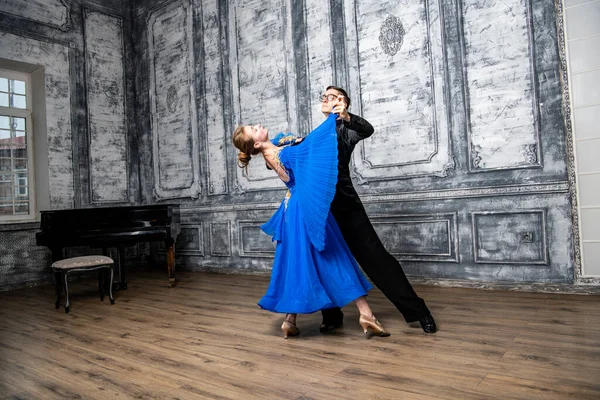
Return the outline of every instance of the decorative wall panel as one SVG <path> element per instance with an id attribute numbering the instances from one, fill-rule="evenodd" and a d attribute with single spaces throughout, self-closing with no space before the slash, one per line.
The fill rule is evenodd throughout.
<path id="1" fill-rule="evenodd" d="M 457 215 L 453 214 L 425 215 L 394 215 L 388 216 L 376 215 L 371 218 L 374 227 L 387 250 L 392 254 L 402 260 L 458 262 L 458 254 Z"/>
<path id="2" fill-rule="evenodd" d="M 210 246 L 210 256 L 231 256 L 231 225 L 229 220 L 224 222 L 212 222 L 209 224 Z"/>
<path id="3" fill-rule="evenodd" d="M 207 156 L 207 166 L 206 170 L 208 195 L 228 194 L 227 175 L 227 147 L 230 143 L 230 132 L 226 131 L 223 109 L 224 105 L 223 90 L 226 83 L 223 78 L 225 73 L 223 62 L 222 29 L 219 4 L 216 0 L 194 0 L 194 7 L 202 26 L 202 41 L 204 58 L 201 63 L 204 77 L 203 98 L 205 114 L 205 125 L 200 127 L 201 136 L 204 140 Z"/>
<path id="4" fill-rule="evenodd" d="M 325 3 L 320 0 L 305 0 L 306 14 L 305 21 L 306 25 L 305 30 L 308 56 L 307 61 L 308 88 L 306 92 L 310 100 L 310 109 L 307 117 L 308 121 L 309 131 L 305 132 L 300 131 L 301 136 L 308 133 L 311 130 L 315 128 L 324 120 L 324 116 L 321 111 L 320 106 L 321 102 L 320 97 L 324 92 L 326 87 L 334 84 L 332 56 L 331 27 L 331 16 L 330 7 L 325 7 Z"/>
<path id="5" fill-rule="evenodd" d="M 276 243 L 272 241 L 271 236 L 265 234 L 260 228 L 264 221 L 238 221 L 239 243 L 239 247 L 240 257 L 255 257 L 274 258 L 274 252 Z"/>
<path id="6" fill-rule="evenodd" d="M 201 190 L 200 180 L 199 152 L 195 95 L 194 72 L 193 13 L 187 0 L 174 2 L 152 13 L 148 22 L 148 34 L 150 66 L 150 103 L 152 119 L 153 154 L 155 179 L 154 192 L 156 198 L 198 197 Z"/>
<path id="7" fill-rule="evenodd" d="M 462 6 L 466 95 L 465 97 L 468 115 L 469 148 L 470 158 L 469 166 L 471 171 L 532 167 L 541 167 L 540 154 L 538 104 L 534 62 L 532 13 L 530 0 L 462 0 Z"/>
<path id="8" fill-rule="evenodd" d="M 23 18 L 61 29 L 61 30 L 66 31 L 70 29 L 70 10 L 69 1 L 65 0 L 1 0 L 1 12 L 14 15 Z"/>
<path id="9" fill-rule="evenodd" d="M 547 236 L 546 231 L 546 214 L 544 210 L 533 210 L 531 211 L 509 212 L 484 212 L 472 213 L 475 262 L 479 264 L 493 263 L 506 264 L 548 264 Z"/>
<path id="10" fill-rule="evenodd" d="M 441 10 L 442 2 L 435 0 L 426 0 L 411 2 L 382 2 L 374 0 L 348 0 L 345 12 L 348 42 L 349 74 L 349 84 L 357 101 L 353 107 L 374 126 L 377 134 L 359 144 L 354 153 L 355 173 L 361 183 L 373 180 L 392 180 L 427 175 L 445 176 L 448 169 L 455 167 L 451 152 L 448 107 L 448 86 L 445 59 L 444 26 L 444 16 Z"/>
<path id="11" fill-rule="evenodd" d="M 125 111 L 125 86 L 123 24 L 122 19 L 96 11 L 84 9 L 84 24 L 87 98 L 88 114 L 90 187 L 92 203 L 123 202 L 128 201 L 128 176 L 127 169 L 128 147 Z"/>
<path id="12" fill-rule="evenodd" d="M 203 224 L 188 225 L 182 225 L 180 234 L 178 234 L 175 252 L 179 255 L 182 254 L 204 256 L 204 235 Z"/>
<path id="13" fill-rule="evenodd" d="M 297 132 L 296 90 L 290 7 L 289 0 L 234 0 L 229 3 L 229 50 L 232 81 L 234 121 L 236 125 L 248 125 L 261 124 L 268 128 L 272 136 L 281 131 Z M 273 188 L 283 188 L 283 184 L 273 172 L 266 169 L 263 161 L 258 159 L 251 163 L 247 169 L 237 169 L 237 190 L 242 191 L 262 190 Z"/>

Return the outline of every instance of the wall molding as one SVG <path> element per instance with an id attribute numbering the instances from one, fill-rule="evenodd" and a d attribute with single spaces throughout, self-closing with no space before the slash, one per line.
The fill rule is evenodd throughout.
<path id="1" fill-rule="evenodd" d="M 545 266 L 549 265 L 549 250 L 547 228 L 547 214 L 546 210 L 540 209 L 532 210 L 506 211 L 479 211 L 470 213 L 471 223 L 471 239 L 473 247 L 473 259 L 475 264 L 494 264 L 527 265 L 538 265 Z M 533 260 L 517 259 L 513 260 L 501 259 L 483 259 L 478 256 L 480 243 L 479 236 L 478 217 L 495 216 L 502 216 L 533 215 L 538 214 L 540 218 L 540 229 L 541 237 L 539 241 L 542 247 L 540 252 L 542 257 L 537 260 Z M 526 243 L 534 243 L 535 239 L 534 232 L 526 232 L 533 234 L 527 239 L 531 242 L 526 242 L 525 238 L 521 237 L 518 242 Z M 523 232 L 505 232 L 516 235 Z"/>
<path id="2" fill-rule="evenodd" d="M 230 221 L 218 221 L 214 222 L 209 222 L 209 229 L 210 255 L 220 257 L 228 257 L 232 256 L 231 223 Z M 224 235 L 225 241 L 225 248 L 220 250 L 215 248 L 215 233 L 214 229 L 220 225 L 225 226 L 224 231 L 227 235 Z"/>
<path id="3" fill-rule="evenodd" d="M 366 203 L 412 201 L 446 199 L 458 199 L 484 197 L 511 196 L 534 195 L 543 194 L 566 193 L 569 185 L 565 182 L 563 183 L 537 184 L 474 188 L 442 190 L 438 190 L 429 192 L 411 192 L 386 195 L 361 195 L 361 200 Z"/>
<path id="4" fill-rule="evenodd" d="M 194 60 L 198 91 L 197 101 L 200 119 L 198 124 L 201 137 L 203 160 L 205 171 L 207 196 L 215 196 L 228 194 L 229 190 L 228 178 L 227 149 L 229 145 L 228 127 L 224 115 L 225 96 L 224 89 L 227 85 L 225 70 L 227 66 L 225 58 L 227 53 L 223 46 L 226 42 L 223 37 L 223 25 L 222 7 L 228 6 L 216 0 L 193 0 L 195 26 L 194 30 L 196 47 L 199 51 Z"/>
<path id="5" fill-rule="evenodd" d="M 184 255 L 203 256 L 205 255 L 204 246 L 204 223 L 201 222 L 196 224 L 182 224 L 180 234 L 178 235 L 178 239 L 175 245 L 175 255 Z M 189 249 L 181 249 L 177 244 L 181 245 L 181 238 L 184 230 L 196 230 L 198 237 L 197 250 Z"/>
<path id="6" fill-rule="evenodd" d="M 244 229 L 252 228 L 253 229 L 259 228 L 265 221 L 247 220 L 237 220 L 238 228 L 239 257 L 252 258 L 268 258 L 273 259 L 275 252 L 275 246 L 270 250 L 245 250 Z M 271 237 L 268 237 L 267 240 L 271 241 Z M 267 236 L 266 234 L 263 235 Z"/>
<path id="7" fill-rule="evenodd" d="M 578 197 L 576 179 L 576 172 L 574 150 L 574 142 L 572 124 L 572 115 L 570 103 L 570 93 L 569 78 L 567 66 L 567 56 L 565 35 L 563 0 L 555 0 L 556 19 L 557 29 L 557 37 L 560 61 L 560 69 L 563 97 L 564 120 L 566 136 L 567 167 L 568 173 L 568 192 L 570 196 L 571 202 L 573 252 L 573 265 L 575 282 L 585 282 L 586 278 L 582 276 L 581 247 L 580 229 L 578 209 Z"/>
<path id="8" fill-rule="evenodd" d="M 196 200 L 201 192 L 199 155 L 198 122 L 196 106 L 194 63 L 195 58 L 193 34 L 193 11 L 189 0 L 179 0 L 152 10 L 147 19 L 147 34 L 149 58 L 149 89 L 153 159 L 154 187 L 153 194 L 157 200 L 189 197 Z M 168 57 L 169 68 L 183 68 L 183 72 L 167 69 L 162 74 L 171 79 L 161 83 L 164 87 L 162 92 L 157 92 L 157 72 L 161 72 L 157 67 L 161 58 L 157 58 L 155 51 L 156 45 L 154 37 L 154 26 L 158 22 L 167 22 L 173 24 L 170 28 L 177 29 L 182 38 L 180 43 L 185 52 L 179 53 L 171 48 L 165 47 L 163 57 Z M 168 121 L 169 129 L 164 133 L 161 128 L 161 122 L 174 114 L 182 119 Z M 179 155 L 179 161 L 185 155 L 186 159 L 178 164 L 163 166 L 161 162 L 167 163 L 175 155 Z M 186 135 L 178 140 L 166 140 L 175 132 L 179 132 L 178 127 L 182 131 L 179 136 Z M 173 54 L 185 54 L 185 59 L 176 63 L 172 60 Z M 181 14 L 183 19 L 169 22 L 169 18 L 175 18 Z M 181 143 L 192 144 L 187 147 Z M 175 178 L 180 180 L 171 183 Z M 179 126 L 174 125 L 179 121 Z M 159 111 L 163 113 L 159 117 Z"/>
<path id="9" fill-rule="evenodd" d="M 362 17 L 360 7 L 361 0 L 344 0 L 344 9 L 348 66 L 348 86 L 351 96 L 357 99 L 354 106 L 358 114 L 373 122 L 379 136 L 356 146 L 353 156 L 352 174 L 356 179 L 357 184 L 380 181 L 395 181 L 429 176 L 447 177 L 448 171 L 456 166 L 453 154 L 450 114 L 450 87 L 447 61 L 446 24 L 442 1 L 435 0 L 422 0 L 417 3 L 410 3 L 410 11 L 397 4 L 384 6 L 367 1 L 369 22 L 382 24 L 380 33 L 369 30 L 370 36 L 366 38 L 360 30 L 358 18 Z M 395 52 L 386 52 L 386 46 L 379 51 L 381 43 L 392 32 L 386 26 L 387 20 L 393 20 L 406 24 L 408 18 L 414 29 L 424 29 L 425 38 L 420 42 L 404 43 L 402 61 Z M 411 85 L 414 97 L 389 93 L 382 90 L 367 92 L 363 81 L 376 79 L 372 85 L 389 86 L 388 76 L 407 85 Z M 402 75 L 398 77 L 394 76 L 395 70 L 408 61 L 412 62 L 411 66 L 419 65 L 419 71 L 425 71 L 422 76 Z M 407 114 L 399 117 L 411 123 L 391 125 L 395 120 L 383 115 L 393 113 L 393 107 L 405 109 Z M 398 141 L 396 130 L 410 129 L 409 147 Z M 375 55 L 374 64 L 385 69 L 379 73 L 367 67 L 372 61 L 364 62 L 361 56 L 364 52 L 368 56 Z M 380 153 L 377 161 L 369 157 L 374 151 Z M 404 40 L 399 29 L 397 40 Z M 360 46 L 366 46 L 366 50 L 358 51 Z M 426 125 L 427 129 L 415 128 Z M 398 43 L 385 43 L 398 46 Z M 416 30 L 410 37 L 417 35 Z M 425 18 L 420 18 L 422 12 Z"/>
<path id="10" fill-rule="evenodd" d="M 282 131 L 298 133 L 298 105 L 295 62 L 294 41 L 292 29 L 291 0 L 236 0 L 229 3 L 228 16 L 221 16 L 228 21 L 229 46 L 228 50 L 231 73 L 232 117 L 234 125 L 261 123 L 269 128 L 272 134 Z M 234 189 L 241 193 L 283 188 L 284 186 L 279 177 L 266 169 L 261 156 L 257 155 L 256 160 L 243 169 L 237 167 L 233 185 Z M 240 29 L 244 31 L 244 35 L 239 34 Z M 262 59 L 270 59 L 263 63 Z M 253 29 L 247 29 L 251 24 Z M 228 146 L 233 147 L 230 141 Z"/>
<path id="11" fill-rule="evenodd" d="M 387 202 L 399 202 L 420 201 L 444 199 L 460 199 L 486 197 L 509 196 L 518 196 L 548 194 L 564 194 L 569 193 L 569 187 L 567 182 L 556 182 L 558 183 L 521 185 L 460 189 L 441 190 L 428 192 L 410 192 L 395 194 L 367 195 L 359 195 L 364 204 Z M 199 212 L 219 212 L 257 210 L 265 210 L 276 209 L 280 206 L 280 202 L 274 203 L 251 203 L 229 204 L 201 205 L 183 204 L 179 207 L 182 214 L 191 214 Z"/>
<path id="12" fill-rule="evenodd" d="M 36 0 L 2 0 L 2 13 L 15 16 L 26 20 L 38 23 L 51 28 L 57 28 L 65 32 L 69 31 L 72 28 L 70 14 L 71 10 L 70 1 L 64 0 L 46 0 L 42 1 Z M 48 8 L 49 3 L 53 3 L 55 9 L 61 8 L 57 15 L 53 15 Z M 38 12 L 39 18 L 32 17 L 33 11 L 36 7 L 41 9 Z M 24 9 L 28 12 L 23 13 Z"/>
<path id="13" fill-rule="evenodd" d="M 123 29 L 123 20 L 120 16 L 90 7 L 84 6 L 83 10 L 84 22 L 83 20 L 84 52 L 85 68 L 83 69 L 86 92 L 87 125 L 88 145 L 88 190 L 91 204 L 127 203 L 129 198 L 129 145 L 129 127 L 127 121 L 127 101 L 126 74 L 125 43 Z M 124 181 L 124 188 L 123 195 L 105 199 L 94 190 L 94 151 L 106 151 L 106 146 L 94 146 L 93 135 L 92 136 L 93 128 L 92 114 L 100 111 L 97 103 L 96 107 L 90 107 L 90 91 L 92 70 L 89 54 L 91 50 L 88 40 L 89 30 L 87 26 L 88 17 L 94 13 L 99 14 L 115 20 L 119 30 L 121 49 L 121 57 L 122 99 L 120 106 L 123 112 L 122 121 L 123 136 L 122 143 L 113 145 L 115 152 L 125 148 L 124 158 L 121 160 L 109 160 L 108 167 L 112 167 L 113 172 L 122 172 L 121 177 Z M 107 97 L 111 87 L 103 87 L 102 94 L 100 97 Z M 104 182 L 99 186 L 107 186 L 113 183 L 114 176 L 110 176 L 109 182 Z M 123 165 L 119 165 L 113 161 L 121 161 Z M 103 104 L 108 108 L 112 105 L 107 104 Z M 102 27 L 103 31 L 106 31 L 106 27 Z M 102 78 L 98 84 L 102 85 Z M 114 64 L 110 68 L 115 68 Z M 109 99 L 106 100 L 110 103 Z"/>
<path id="14" fill-rule="evenodd" d="M 405 225 L 414 224 L 422 226 L 426 224 L 441 224 L 445 225 L 447 237 L 447 251 L 438 253 L 417 252 L 413 253 L 402 252 L 396 251 L 388 245 L 383 244 L 389 252 L 401 261 L 449 262 L 454 263 L 459 263 L 458 224 L 458 212 L 452 212 L 448 213 L 416 214 L 374 214 L 369 217 L 374 226 L 393 225 Z M 379 236 L 385 243 L 385 235 L 379 234 Z M 423 239 L 418 241 L 422 243 Z"/>
<path id="15" fill-rule="evenodd" d="M 467 64 L 466 31 L 464 20 L 464 5 L 462 1 L 456 1 L 456 7 L 460 22 L 461 35 L 459 35 L 460 39 L 461 56 L 463 68 L 463 95 L 465 107 L 467 136 L 468 161 L 467 163 L 469 173 L 511 170 L 543 167 L 541 156 L 541 138 L 540 134 L 541 128 L 539 104 L 539 92 L 536 75 L 535 55 L 533 29 L 533 12 L 531 0 L 524 0 L 525 16 L 527 28 L 528 50 L 527 54 L 530 76 L 529 84 L 531 91 L 531 105 L 533 124 L 533 134 L 535 143 L 526 145 L 524 157 L 525 161 L 518 165 L 513 165 L 490 167 L 481 167 L 480 163 L 485 161 L 480 155 L 478 151 L 474 149 L 472 124 L 471 105 L 471 99 L 469 87 L 469 69 Z M 510 109 L 510 101 L 505 106 L 496 117 L 498 119 L 505 109 Z"/>

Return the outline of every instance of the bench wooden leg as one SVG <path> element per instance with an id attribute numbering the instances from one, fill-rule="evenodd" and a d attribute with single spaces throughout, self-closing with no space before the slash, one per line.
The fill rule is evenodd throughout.
<path id="1" fill-rule="evenodd" d="M 69 313 L 70 305 L 69 299 L 68 284 L 68 273 L 66 272 L 64 273 L 63 274 L 63 289 L 65 296 L 65 313 Z"/>
<path id="2" fill-rule="evenodd" d="M 98 290 L 100 293 L 100 301 L 104 301 L 104 270 L 99 269 L 98 272 Z"/>
<path id="3" fill-rule="evenodd" d="M 54 271 L 55 289 L 56 298 L 55 305 L 55 309 L 58 309 L 60 306 L 60 298 L 61 294 L 62 280 L 61 273 L 59 272 Z"/>
<path id="4" fill-rule="evenodd" d="M 111 284 L 109 284 L 109 297 L 111 305 L 113 305 L 115 301 L 113 296 L 112 289 L 112 284 L 114 276 L 114 267 L 110 266 L 112 267 L 109 267 L 110 271 L 110 280 Z"/>

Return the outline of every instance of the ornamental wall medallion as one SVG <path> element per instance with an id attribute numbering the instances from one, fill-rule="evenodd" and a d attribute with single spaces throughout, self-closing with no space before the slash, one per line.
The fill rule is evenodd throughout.
<path id="1" fill-rule="evenodd" d="M 381 28 L 379 38 L 380 44 L 384 53 L 393 56 L 399 51 L 402 45 L 405 34 L 405 31 L 401 22 L 398 18 L 392 15 L 389 15 L 384 22 Z"/>
<path id="2" fill-rule="evenodd" d="M 174 113 L 177 109 L 178 97 L 177 93 L 177 89 L 175 85 L 173 85 L 168 89 L 166 101 L 167 99 L 167 107 L 169 111 L 169 112 Z"/>

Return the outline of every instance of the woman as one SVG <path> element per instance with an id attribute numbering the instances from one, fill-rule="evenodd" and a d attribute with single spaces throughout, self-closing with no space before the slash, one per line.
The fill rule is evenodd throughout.
<path id="1" fill-rule="evenodd" d="M 239 150 L 238 163 L 240 167 L 245 168 L 253 155 L 262 154 L 268 166 L 278 174 L 289 190 L 279 209 L 261 228 L 277 242 L 274 262 L 269 288 L 258 304 L 269 311 L 287 314 L 281 328 L 286 338 L 300 334 L 296 322 L 296 313 L 311 313 L 324 309 L 343 306 L 354 300 L 360 312 L 359 322 L 367 338 L 374 336 L 390 336 L 373 315 L 365 297 L 372 286 L 364 277 L 352 256 L 329 209 L 335 192 L 337 180 L 337 151 L 336 114 L 332 113 L 326 120 L 300 143 L 294 146 L 278 147 L 268 139 L 268 130 L 260 125 L 238 127 L 233 134 L 233 144 Z"/>

